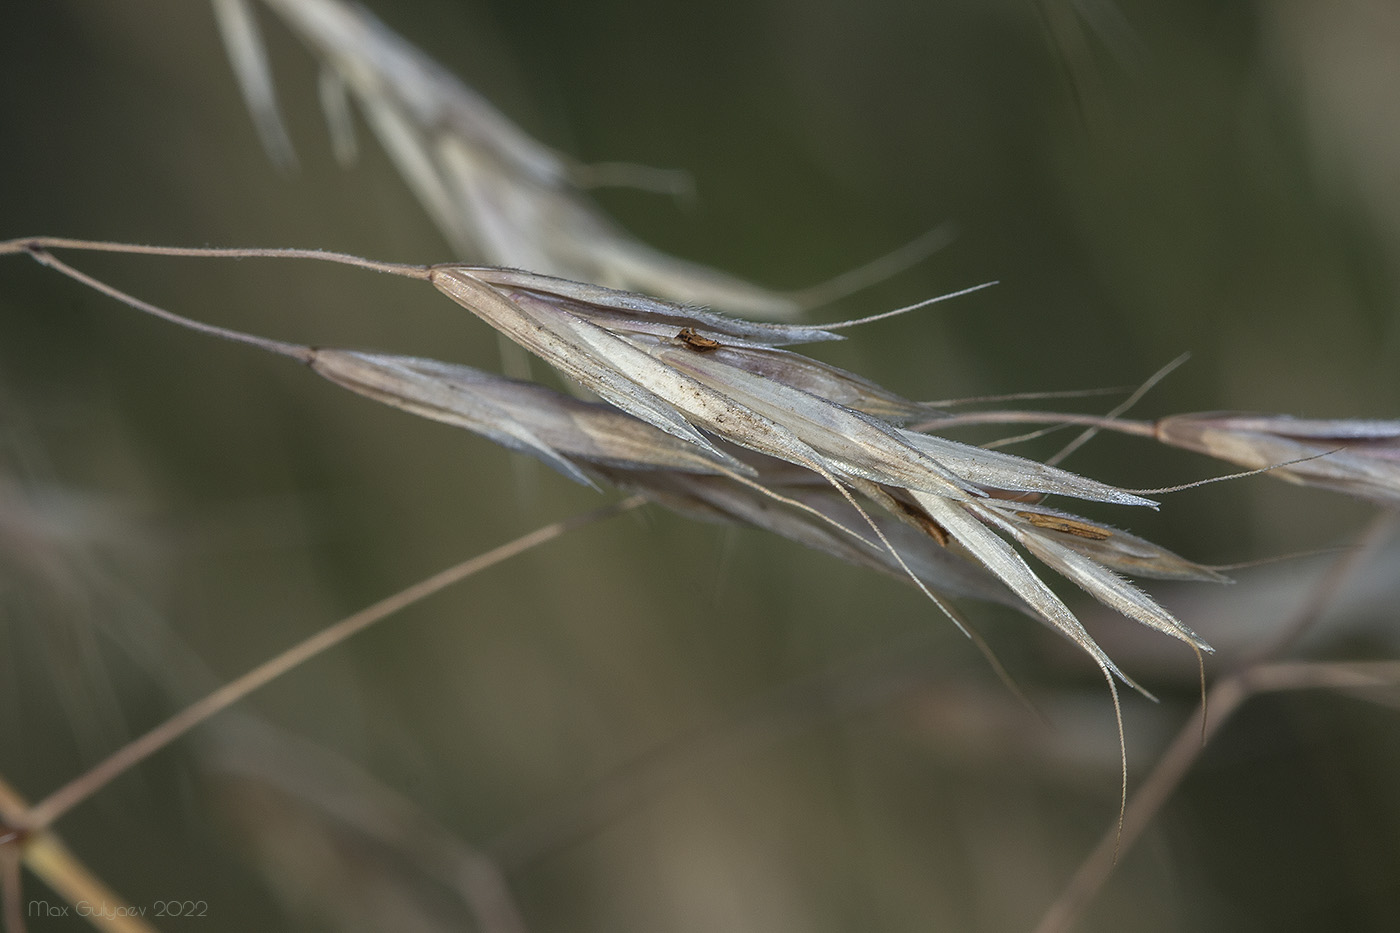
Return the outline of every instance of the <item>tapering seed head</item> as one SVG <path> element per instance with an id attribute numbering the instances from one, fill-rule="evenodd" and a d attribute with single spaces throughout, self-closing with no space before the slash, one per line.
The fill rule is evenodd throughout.
<path id="1" fill-rule="evenodd" d="M 324 348 L 315 350 L 309 365 L 319 374 L 342 387 L 414 414 L 462 427 L 522 453 L 531 454 L 571 478 L 590 484 L 590 473 L 690 516 L 736 522 L 759 527 L 851 562 L 900 576 L 905 572 L 886 549 L 857 530 L 860 519 L 847 501 L 808 472 L 759 455 L 748 455 L 741 471 L 731 470 L 727 463 L 690 444 L 606 405 L 581 401 L 540 385 L 508 379 L 461 365 L 414 357 Z M 982 567 L 961 558 L 891 517 L 880 520 L 881 532 L 894 543 L 909 570 L 920 581 L 939 593 L 1001 602 L 1027 612 L 1025 605 Z"/>
<path id="2" fill-rule="evenodd" d="M 1074 516 L 1011 506 L 1000 495 L 1055 494 L 1121 504 L 1156 505 L 1139 495 L 1031 461 L 904 430 L 871 412 L 898 417 L 917 406 L 861 378 L 779 349 L 778 345 L 832 337 L 821 329 L 745 322 L 637 295 L 516 271 L 447 264 L 431 269 L 431 282 L 459 304 L 616 407 L 710 456 L 722 472 L 746 467 L 724 448 L 729 444 L 812 472 L 853 509 L 897 566 L 922 587 L 927 584 L 902 556 L 884 527 L 854 498 L 857 493 L 940 545 L 953 544 L 1002 583 L 1019 604 L 1082 646 L 1106 672 L 1122 675 L 1073 614 L 1005 539 L 1017 542 L 1096 597 L 1137 620 L 1205 649 L 1203 642 L 1114 571 L 1189 574 L 1190 563 L 1149 546 L 1103 545 L 1114 533 Z M 655 477 L 627 484 L 656 487 L 658 495 L 715 509 L 702 493 L 705 480 L 686 480 L 683 490 L 659 488 Z M 802 507 L 786 490 L 744 479 L 759 495 Z M 1075 529 L 1092 529 L 1093 548 L 1078 543 Z M 870 545 L 852 526 L 821 518 Z"/>
<path id="3" fill-rule="evenodd" d="M 1159 420 L 1155 428 L 1160 441 L 1254 469 L 1286 464 L 1270 471 L 1273 475 L 1300 484 L 1326 488 L 1389 505 L 1400 504 L 1400 421 L 1340 419 L 1334 420 L 1297 419 L 1287 416 L 1219 412 L 1177 415 Z"/>

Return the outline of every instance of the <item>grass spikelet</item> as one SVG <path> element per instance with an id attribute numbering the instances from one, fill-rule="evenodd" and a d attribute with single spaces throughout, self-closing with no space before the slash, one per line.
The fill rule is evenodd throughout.
<path id="1" fill-rule="evenodd" d="M 1262 469 L 1290 482 L 1334 490 L 1390 506 L 1400 505 L 1400 421 L 1345 419 L 1299 419 L 1281 415 L 1213 413 L 1170 416 L 1155 423 L 1156 438 L 1164 443 L 1196 451 L 1249 468 Z"/>
<path id="2" fill-rule="evenodd" d="M 675 308 L 640 295 L 456 264 L 422 267 L 365 266 L 425 280 L 505 335 L 619 409 L 694 449 L 690 467 L 700 464 L 861 540 L 855 530 L 756 481 L 755 469 L 719 447 L 731 444 L 811 471 L 848 503 L 895 563 L 940 609 L 944 605 L 850 490 L 862 489 L 887 508 L 909 496 L 930 521 L 920 527 L 941 545 L 949 536 L 1039 617 L 1083 648 L 1103 670 L 1138 688 L 1101 650 L 1067 606 L 993 529 L 1039 548 L 1050 564 L 1126 615 L 1208 649 L 1142 593 L 1085 553 L 1036 536 L 1045 524 L 1076 538 L 1103 541 L 1113 534 L 1075 516 L 1029 511 L 1023 518 L 989 493 L 1051 493 L 1120 504 L 1152 505 L 1151 500 L 1039 463 L 908 431 L 771 376 L 771 360 L 738 353 L 720 357 L 720 340 L 699 336 L 694 324 L 723 339 L 789 340 L 789 329 Z M 61 272 L 167 321 L 301 360 L 336 383 L 410 412 L 469 428 L 517 450 L 528 451 L 576 481 L 591 482 L 573 461 L 589 445 L 574 436 L 544 440 L 527 409 L 546 401 L 536 389 L 485 377 L 471 370 L 431 360 L 302 347 L 197 324 L 108 287 L 50 256 L 48 247 L 75 242 L 30 238 L 0 243 L 0 253 L 24 251 Z M 779 374 L 801 373 L 809 389 L 831 383 L 874 398 L 880 387 L 834 368 L 802 369 L 792 356 Z M 658 321 L 684 325 L 669 339 L 655 334 Z M 615 466 L 637 464 L 594 450 L 595 458 Z M 896 504 L 890 515 L 905 522 L 919 514 Z M 494 277 L 512 293 L 487 284 Z"/>

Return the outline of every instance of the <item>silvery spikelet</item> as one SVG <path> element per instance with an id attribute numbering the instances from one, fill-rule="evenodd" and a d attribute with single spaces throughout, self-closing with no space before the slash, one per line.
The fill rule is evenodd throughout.
<path id="1" fill-rule="evenodd" d="M 1087 520 L 1022 501 L 1027 494 L 1055 495 L 1123 505 L 1156 505 L 1137 494 L 1029 460 L 902 429 L 891 418 L 912 417 L 918 407 L 858 377 L 783 349 L 784 345 L 840 338 L 828 328 L 746 322 L 634 294 L 517 271 L 446 264 L 432 267 L 429 278 L 438 289 L 519 344 L 618 409 L 703 452 L 734 476 L 754 476 L 754 469 L 723 448 L 729 445 L 810 470 L 859 513 L 894 561 L 919 581 L 856 495 L 979 562 L 1040 619 L 1074 640 L 1102 666 L 1130 683 L 1010 542 L 1014 541 L 1104 603 L 1138 621 L 1206 651 L 1210 647 L 1119 573 L 1212 579 L 1215 575 L 1130 536 Z"/>
<path id="2" fill-rule="evenodd" d="M 1299 484 L 1331 489 L 1393 507 L 1400 504 L 1400 421 L 1299 419 L 1286 416 L 1219 412 L 1170 416 L 1156 421 L 1156 438 L 1164 443 L 1196 451 L 1253 469 L 1270 468 L 1271 475 Z"/>

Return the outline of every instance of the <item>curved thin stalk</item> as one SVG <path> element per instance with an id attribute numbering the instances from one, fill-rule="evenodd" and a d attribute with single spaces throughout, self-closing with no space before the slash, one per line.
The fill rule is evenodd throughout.
<path id="1" fill-rule="evenodd" d="M 189 258 L 257 258 L 314 260 L 354 266 L 359 268 L 426 281 L 429 275 L 429 267 L 422 265 L 394 263 L 367 259 L 344 253 L 311 249 L 273 248 L 167 247 L 47 236 L 32 236 L 0 241 L 0 255 L 44 252 L 54 249 L 64 249 Z"/>
<path id="2" fill-rule="evenodd" d="M 48 826 L 111 782 L 115 778 L 260 687 L 381 620 L 457 582 L 577 528 L 634 509 L 646 501 L 642 496 L 632 496 L 626 500 L 542 527 L 515 540 L 456 565 L 404 589 L 324 629 L 207 695 L 140 737 L 122 747 L 92 769 L 59 788 L 30 809 L 18 825 L 29 832 Z"/>

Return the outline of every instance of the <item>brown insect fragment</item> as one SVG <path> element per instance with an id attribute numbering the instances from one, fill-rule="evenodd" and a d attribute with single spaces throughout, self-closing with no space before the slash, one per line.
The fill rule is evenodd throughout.
<path id="1" fill-rule="evenodd" d="M 1017 515 L 1035 526 L 1092 540 L 1105 540 L 1112 536 L 1112 532 L 1105 528 L 1070 518 L 1023 511 L 1017 511 Z"/>
<path id="2" fill-rule="evenodd" d="M 1001 501 L 1030 503 L 1035 505 L 1045 498 L 1043 493 L 1031 491 L 1014 491 L 983 487 L 989 498 Z"/>
<path id="3" fill-rule="evenodd" d="M 675 337 L 688 348 L 696 352 L 704 353 L 713 351 L 721 346 L 719 342 L 701 335 L 693 328 L 684 326 Z"/>

